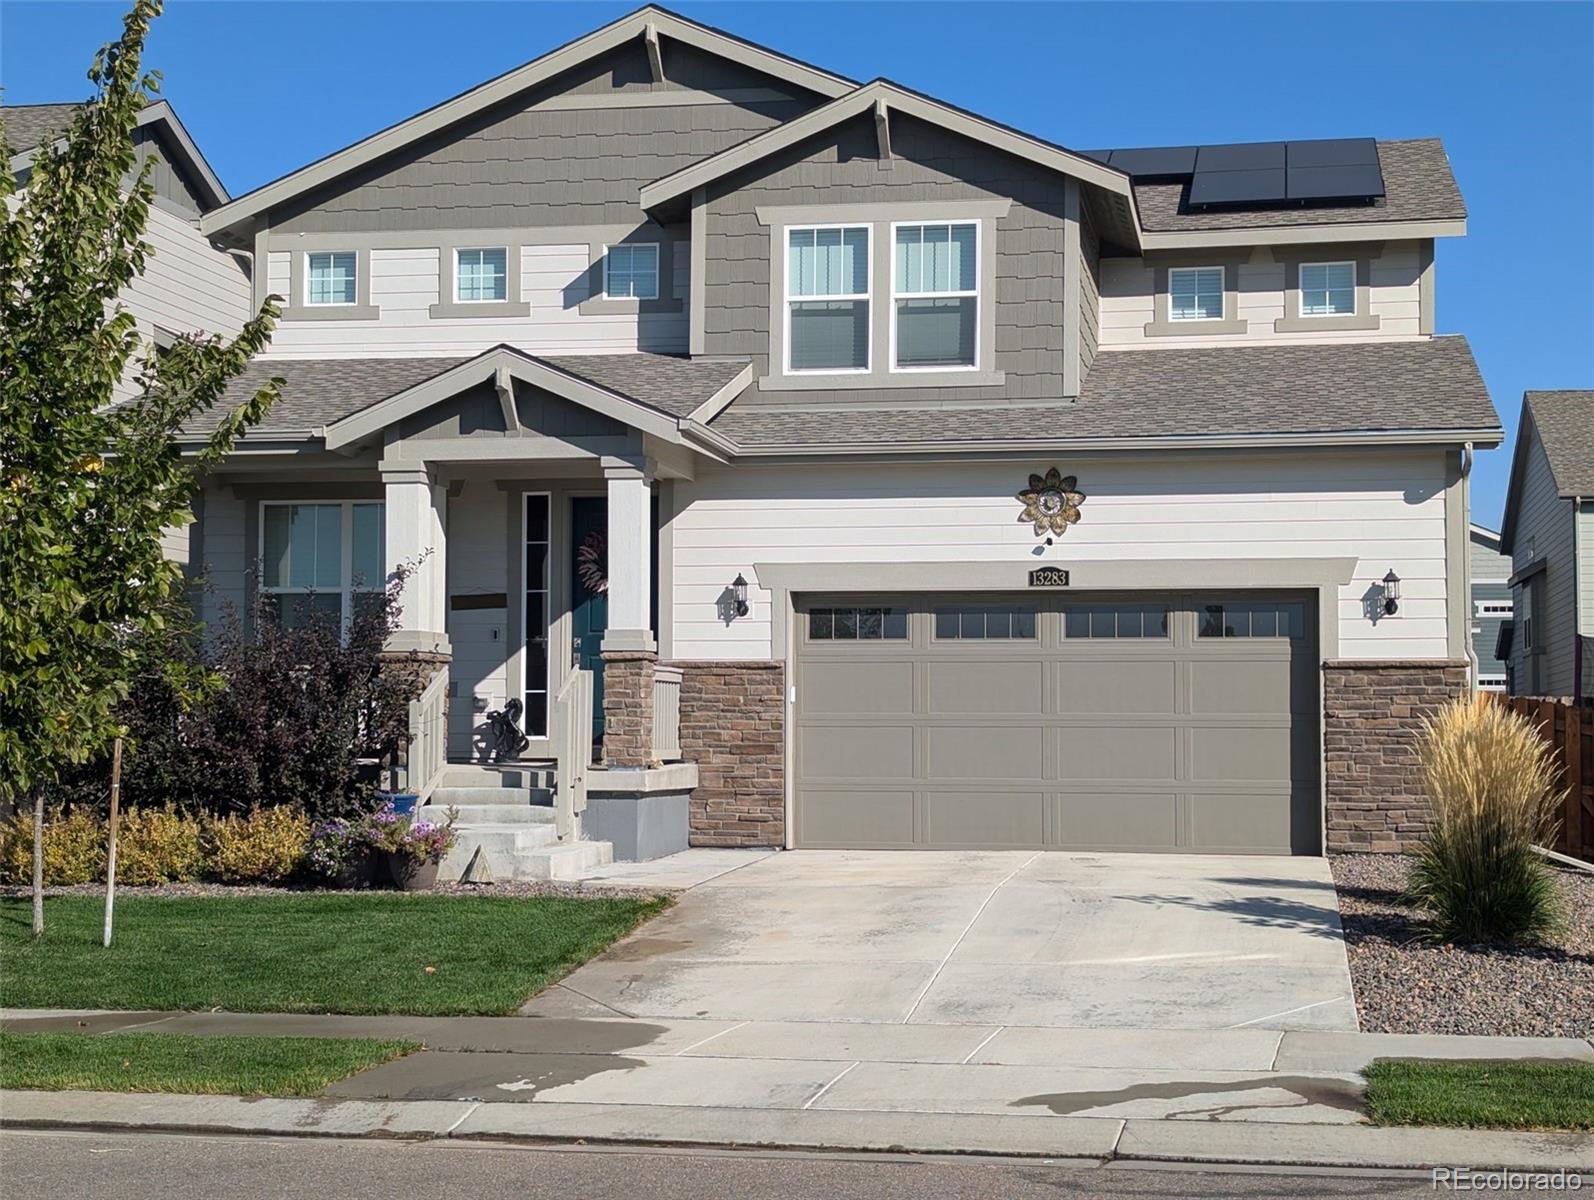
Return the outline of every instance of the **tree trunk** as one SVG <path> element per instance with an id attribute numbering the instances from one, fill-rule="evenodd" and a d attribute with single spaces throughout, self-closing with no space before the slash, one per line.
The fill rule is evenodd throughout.
<path id="1" fill-rule="evenodd" d="M 42 937 L 44 930 L 43 891 L 43 851 L 44 797 L 43 788 L 35 787 L 34 793 L 33 864 L 32 891 L 33 931 L 34 937 Z"/>
<path id="2" fill-rule="evenodd" d="M 108 948 L 112 941 L 119 818 L 119 799 L 123 743 L 121 737 L 117 737 L 113 744 L 108 833 L 107 882 L 104 917 L 103 945 Z"/>

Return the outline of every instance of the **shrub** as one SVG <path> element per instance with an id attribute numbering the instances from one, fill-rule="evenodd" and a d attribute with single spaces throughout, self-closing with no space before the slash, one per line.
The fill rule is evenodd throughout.
<path id="1" fill-rule="evenodd" d="M 104 824 L 90 811 L 79 809 L 68 811 L 57 807 L 47 812 L 43 839 L 44 883 L 51 886 L 87 883 L 104 877 L 106 849 Z M 31 812 L 18 812 L 0 831 L 0 881 L 13 884 L 29 883 L 32 877 L 33 820 Z"/>
<path id="2" fill-rule="evenodd" d="M 207 874 L 227 883 L 276 883 L 291 877 L 305 864 L 311 829 L 310 819 L 292 808 L 281 806 L 259 810 L 245 817 L 210 818 L 204 823 L 204 843 Z"/>
<path id="3" fill-rule="evenodd" d="M 204 866 L 200 822 L 168 807 L 163 809 L 132 809 L 122 815 L 118 834 L 117 877 L 119 882 L 132 886 L 191 881 L 199 877 Z"/>
<path id="4" fill-rule="evenodd" d="M 1412 899 L 1429 912 L 1439 933 L 1452 942 L 1534 942 L 1549 935 L 1559 923 L 1555 876 L 1532 847 L 1554 837 L 1554 814 L 1564 797 L 1557 790 L 1557 771 L 1550 749 L 1527 719 L 1482 696 L 1454 701 L 1423 722 L 1419 772 L 1430 804 L 1431 824 L 1420 845 L 1408 888 Z"/>

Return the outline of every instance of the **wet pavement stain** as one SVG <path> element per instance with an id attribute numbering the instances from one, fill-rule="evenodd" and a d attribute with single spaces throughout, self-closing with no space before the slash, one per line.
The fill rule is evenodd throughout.
<path id="1" fill-rule="evenodd" d="M 1010 1107 L 1045 1106 L 1055 1115 L 1068 1115 L 1140 1100 L 1177 1100 L 1195 1096 L 1226 1097 L 1235 1093 L 1270 1090 L 1289 1092 L 1299 1098 L 1297 1103 L 1218 1103 L 1208 1107 L 1169 1112 L 1169 1117 L 1205 1117 L 1211 1121 L 1246 1109 L 1275 1109 L 1317 1106 L 1358 1113 L 1362 1110 L 1362 1095 L 1359 1086 L 1346 1081 L 1308 1076 L 1275 1075 L 1224 1082 L 1188 1082 L 1176 1081 L 1143 1083 L 1108 1091 L 1054 1093 L 1033 1095 L 1011 1102 Z"/>
<path id="2" fill-rule="evenodd" d="M 484 1054 L 444 1052 L 422 1052 L 359 1074 L 330 1087 L 326 1095 L 341 1098 L 413 1100 L 485 1100 L 529 1102 L 540 1094 L 609 1072 L 630 1071 L 647 1065 L 645 1060 L 610 1054 Z"/>
<path id="3" fill-rule="evenodd" d="M 651 936 L 629 938 L 611 947 L 602 958 L 612 962 L 630 962 L 641 961 L 688 949 L 694 945 L 693 941 Z"/>

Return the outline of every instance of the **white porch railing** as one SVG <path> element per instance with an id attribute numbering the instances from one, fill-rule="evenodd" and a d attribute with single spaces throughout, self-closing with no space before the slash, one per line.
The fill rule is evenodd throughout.
<path id="1" fill-rule="evenodd" d="M 679 667 L 660 665 L 655 667 L 653 692 L 653 756 L 661 762 L 677 761 L 681 758 L 680 735 L 680 698 L 682 671 Z"/>
<path id="2" fill-rule="evenodd" d="M 588 777 L 593 755 L 593 727 L 594 679 L 591 670 L 575 668 L 570 673 L 556 696 L 552 714 L 552 731 L 556 762 L 555 825 L 558 839 L 562 842 L 579 840 L 581 836 L 581 817 L 586 808 Z"/>
<path id="3" fill-rule="evenodd" d="M 450 671 L 445 667 L 436 672 L 418 697 L 410 702 L 408 710 L 408 742 L 406 754 L 406 789 L 418 795 L 420 804 L 425 804 L 438 784 L 446 764 L 446 702 Z"/>

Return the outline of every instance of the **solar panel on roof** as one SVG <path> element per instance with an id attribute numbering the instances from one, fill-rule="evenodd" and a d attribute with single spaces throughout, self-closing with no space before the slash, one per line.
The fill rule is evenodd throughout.
<path id="1" fill-rule="evenodd" d="M 1189 175 L 1194 171 L 1197 152 L 1197 147 L 1187 146 L 1183 147 L 1143 148 L 1112 151 L 1110 163 L 1113 167 L 1123 170 L 1135 177 Z"/>
<path id="2" fill-rule="evenodd" d="M 1194 166 L 1194 172 L 1258 170 L 1273 168 L 1282 168 L 1286 165 L 1285 142 L 1266 142 L 1262 143 L 1207 145 L 1199 147 Z"/>
<path id="3" fill-rule="evenodd" d="M 1197 171 L 1192 179 L 1187 202 L 1197 205 L 1253 202 L 1258 203 L 1283 201 L 1286 197 L 1285 169 L 1281 166 L 1276 168 L 1252 170 Z"/>
<path id="4" fill-rule="evenodd" d="M 1286 142 L 1287 167 L 1291 168 L 1304 167 L 1330 167 L 1348 165 L 1378 164 L 1379 160 L 1375 139 L 1370 138 L 1326 139 Z"/>
<path id="5" fill-rule="evenodd" d="M 1289 200 L 1338 199 L 1370 199 L 1383 196 L 1385 192 L 1381 172 L 1377 164 L 1358 164 L 1297 167 L 1293 163 L 1287 170 L 1286 191 Z"/>

